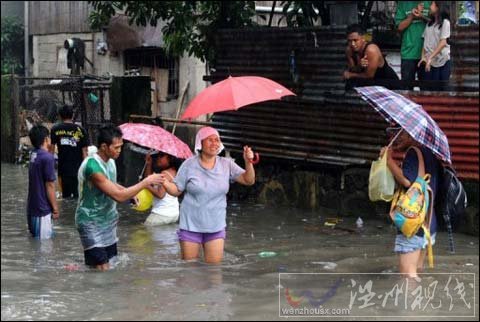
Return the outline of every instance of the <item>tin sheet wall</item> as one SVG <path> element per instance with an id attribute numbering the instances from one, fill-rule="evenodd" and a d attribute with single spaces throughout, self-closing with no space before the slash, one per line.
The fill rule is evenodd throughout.
<path id="1" fill-rule="evenodd" d="M 367 165 L 378 156 L 378 151 L 386 142 L 385 129 L 387 124 L 379 115 L 356 95 L 345 93 L 342 73 L 345 67 L 345 29 L 340 27 L 323 27 L 312 29 L 292 29 L 288 28 L 235 30 L 221 30 L 218 35 L 218 57 L 214 72 L 207 78 L 215 82 L 228 76 L 255 75 L 270 78 L 292 89 L 299 96 L 278 101 L 274 101 L 257 104 L 232 112 L 215 114 L 213 120 L 229 148 L 240 151 L 243 144 L 250 144 L 265 156 L 289 160 L 303 160 L 310 162 L 340 165 Z M 473 91 L 473 93 L 455 92 L 444 93 L 434 92 L 410 92 L 404 93 L 424 106 L 448 136 L 451 147 L 454 165 L 461 177 L 478 180 L 478 117 L 479 112 L 478 97 L 478 30 L 471 27 L 456 28 L 453 33 L 452 44 L 453 75 L 451 82 L 457 89 Z"/>

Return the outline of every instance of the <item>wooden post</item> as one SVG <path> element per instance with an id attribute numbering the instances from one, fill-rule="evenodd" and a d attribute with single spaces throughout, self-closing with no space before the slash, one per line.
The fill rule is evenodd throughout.
<path id="1" fill-rule="evenodd" d="M 187 81 L 183 88 L 179 98 L 178 101 L 177 106 L 176 117 L 174 118 L 178 119 L 181 109 L 183 105 L 183 101 L 185 96 L 185 94 L 189 86 L 189 82 L 187 79 Z M 175 132 L 177 123 L 175 123 L 172 130 L 172 134 L 176 133 Z"/>
<path id="2" fill-rule="evenodd" d="M 157 88 L 157 70 L 155 66 L 154 68 L 150 73 L 150 87 L 151 107 L 151 115 L 155 117 L 158 115 L 158 109 Z M 153 81 L 152 83 L 152 79 L 153 77 Z"/>
<path id="3" fill-rule="evenodd" d="M 13 139 L 12 154 L 11 161 L 16 163 L 16 152 L 19 146 L 19 134 L 20 128 L 19 124 L 20 102 L 20 95 L 19 78 L 11 75 L 10 83 L 12 96 L 11 103 L 11 109 L 12 117 L 11 121 L 12 129 L 11 138 Z"/>

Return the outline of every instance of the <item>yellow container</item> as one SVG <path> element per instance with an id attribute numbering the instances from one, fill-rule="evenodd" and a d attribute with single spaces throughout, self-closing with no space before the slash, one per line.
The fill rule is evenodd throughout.
<path id="1" fill-rule="evenodd" d="M 145 211 L 151 208 L 153 204 L 153 195 L 150 191 L 146 189 L 142 189 L 134 198 L 135 202 L 133 206 L 132 205 L 132 209 L 139 211 Z"/>

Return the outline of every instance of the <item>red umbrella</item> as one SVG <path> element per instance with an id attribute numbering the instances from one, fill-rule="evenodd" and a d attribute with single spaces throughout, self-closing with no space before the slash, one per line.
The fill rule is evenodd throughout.
<path id="1" fill-rule="evenodd" d="M 193 99 L 180 119 L 193 119 L 203 114 L 211 113 L 230 110 L 236 110 L 244 106 L 259 102 L 270 100 L 280 100 L 283 96 L 296 95 L 281 85 L 269 79 L 255 76 L 250 76 L 234 77 L 230 77 L 209 87 L 204 90 Z"/>
<path id="2" fill-rule="evenodd" d="M 134 143 L 150 148 L 169 154 L 178 158 L 185 159 L 190 157 L 193 155 L 188 145 L 169 132 L 158 126 L 140 123 L 125 123 L 119 126 L 123 133 L 123 138 Z"/>

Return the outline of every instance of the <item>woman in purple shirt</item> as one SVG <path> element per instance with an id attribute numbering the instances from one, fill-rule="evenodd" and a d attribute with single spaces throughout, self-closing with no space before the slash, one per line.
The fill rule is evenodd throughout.
<path id="1" fill-rule="evenodd" d="M 221 263 L 223 256 L 226 221 L 226 196 L 231 182 L 237 182 L 244 185 L 253 185 L 255 181 L 255 173 L 252 162 L 253 153 L 250 147 L 244 146 L 243 156 L 245 163 L 245 170 L 238 166 L 233 159 L 217 156 L 223 148 L 218 132 L 210 127 L 204 127 L 196 134 L 195 149 L 196 156 L 190 158 L 182 164 L 173 182 L 164 179 L 163 186 L 170 195 L 179 196 L 184 192 L 184 197 L 180 207 L 180 221 L 178 235 L 181 247 L 182 259 L 187 260 L 199 258 L 200 246 L 203 246 L 205 262 L 210 263 Z"/>

